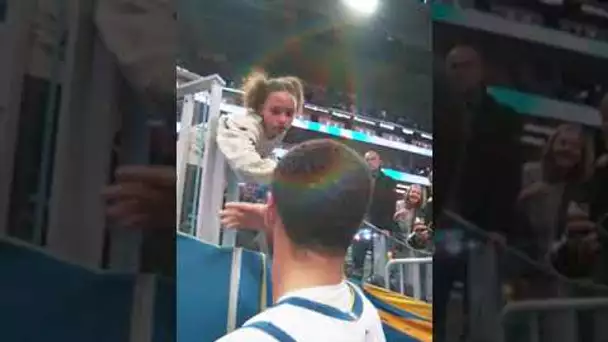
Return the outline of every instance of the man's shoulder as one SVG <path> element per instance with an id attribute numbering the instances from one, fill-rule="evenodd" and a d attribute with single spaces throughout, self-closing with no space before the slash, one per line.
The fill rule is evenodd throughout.
<path id="1" fill-rule="evenodd" d="M 261 330 L 255 328 L 247 327 L 242 327 L 216 341 L 217 342 L 247 342 L 251 341 L 262 342 L 276 342 L 276 340 L 270 335 Z"/>
<path id="2" fill-rule="evenodd" d="M 489 109 L 488 113 L 491 118 L 490 122 L 493 123 L 501 128 L 508 128 L 514 130 L 521 129 L 523 121 L 521 115 L 513 108 L 507 105 L 505 105 L 497 101 L 490 95 L 488 95 L 488 105 Z"/>
<path id="3" fill-rule="evenodd" d="M 276 340 L 270 335 L 261 329 L 250 326 L 257 323 L 268 322 L 275 325 L 277 324 L 280 317 L 276 312 L 279 307 L 271 307 L 249 319 L 242 327 L 225 336 L 216 342 L 246 342 L 250 341 L 271 342 L 276 342 Z"/>

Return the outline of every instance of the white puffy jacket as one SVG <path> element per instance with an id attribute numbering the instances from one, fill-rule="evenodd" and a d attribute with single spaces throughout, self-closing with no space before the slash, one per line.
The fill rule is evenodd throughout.
<path id="1" fill-rule="evenodd" d="M 285 136 L 284 133 L 272 139 L 268 139 L 265 134 L 261 117 L 255 113 L 251 111 L 244 115 L 224 115 L 219 118 L 217 133 L 217 142 L 220 150 L 226 158 L 229 164 L 244 181 L 265 184 L 271 183 L 273 172 L 276 166 L 276 162 L 272 157 L 272 152 L 282 141 Z"/>

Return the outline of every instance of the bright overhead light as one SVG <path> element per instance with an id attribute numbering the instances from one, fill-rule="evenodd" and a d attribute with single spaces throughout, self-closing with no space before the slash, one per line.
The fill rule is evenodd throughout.
<path id="1" fill-rule="evenodd" d="M 354 10 L 367 15 L 374 13 L 378 6 L 378 0 L 343 0 L 344 3 L 349 7 Z"/>

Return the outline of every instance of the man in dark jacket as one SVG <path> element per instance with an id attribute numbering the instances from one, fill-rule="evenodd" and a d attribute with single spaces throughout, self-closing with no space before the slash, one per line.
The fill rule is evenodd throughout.
<path id="1" fill-rule="evenodd" d="M 365 154 L 365 158 L 374 176 L 374 190 L 372 196 L 372 200 L 368 212 L 368 219 L 372 224 L 389 233 L 394 232 L 396 228 L 393 219 L 397 200 L 396 183 L 393 179 L 386 175 L 381 171 L 382 161 L 379 155 L 376 151 L 370 150 Z"/>
<path id="2" fill-rule="evenodd" d="M 511 232 L 515 223 L 515 203 L 521 184 L 521 161 L 519 141 L 522 127 L 519 117 L 513 110 L 498 103 L 486 91 L 482 58 L 476 50 L 468 46 L 457 46 L 450 51 L 446 58 L 445 73 L 435 80 L 434 99 L 434 180 L 435 234 L 436 246 L 434 262 L 434 327 L 438 341 L 444 341 L 445 317 L 449 295 L 454 283 L 458 281 L 465 283 L 465 303 L 468 290 L 467 282 L 469 270 L 467 248 L 461 248 L 456 253 L 452 248 L 455 237 L 457 246 L 464 247 L 469 246 L 469 239 L 477 240 L 477 245 L 486 243 L 489 239 L 504 242 Z M 456 213 L 466 220 L 481 228 L 486 233 L 472 236 L 472 231 L 450 220 L 442 220 L 442 212 L 447 209 Z M 499 284 L 488 284 L 484 286 L 496 286 Z"/>
<path id="3" fill-rule="evenodd" d="M 366 218 L 368 222 L 379 228 L 388 235 L 395 231 L 396 226 L 393 220 L 397 198 L 395 190 L 397 183 L 381 171 L 382 160 L 376 151 L 368 151 L 365 155 L 365 159 L 372 172 L 374 179 L 374 188 L 370 205 Z M 352 250 L 353 264 L 355 272 L 363 275 L 363 269 L 365 261 L 365 257 L 368 250 L 374 250 L 374 267 L 373 272 L 379 275 L 383 275 L 384 266 L 386 263 L 386 241 L 384 236 L 374 239 L 372 234 L 372 241 L 358 241 L 352 245 Z"/>

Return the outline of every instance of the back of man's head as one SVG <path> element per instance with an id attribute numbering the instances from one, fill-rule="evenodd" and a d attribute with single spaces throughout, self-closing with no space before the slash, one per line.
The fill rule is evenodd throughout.
<path id="1" fill-rule="evenodd" d="M 298 145 L 289 151 L 277 165 L 271 187 L 272 197 L 287 237 L 296 248 L 333 256 L 339 256 L 345 253 L 362 221 L 370 200 L 372 181 L 369 169 L 365 162 L 355 151 L 336 141 L 327 139 L 309 140 Z"/>

